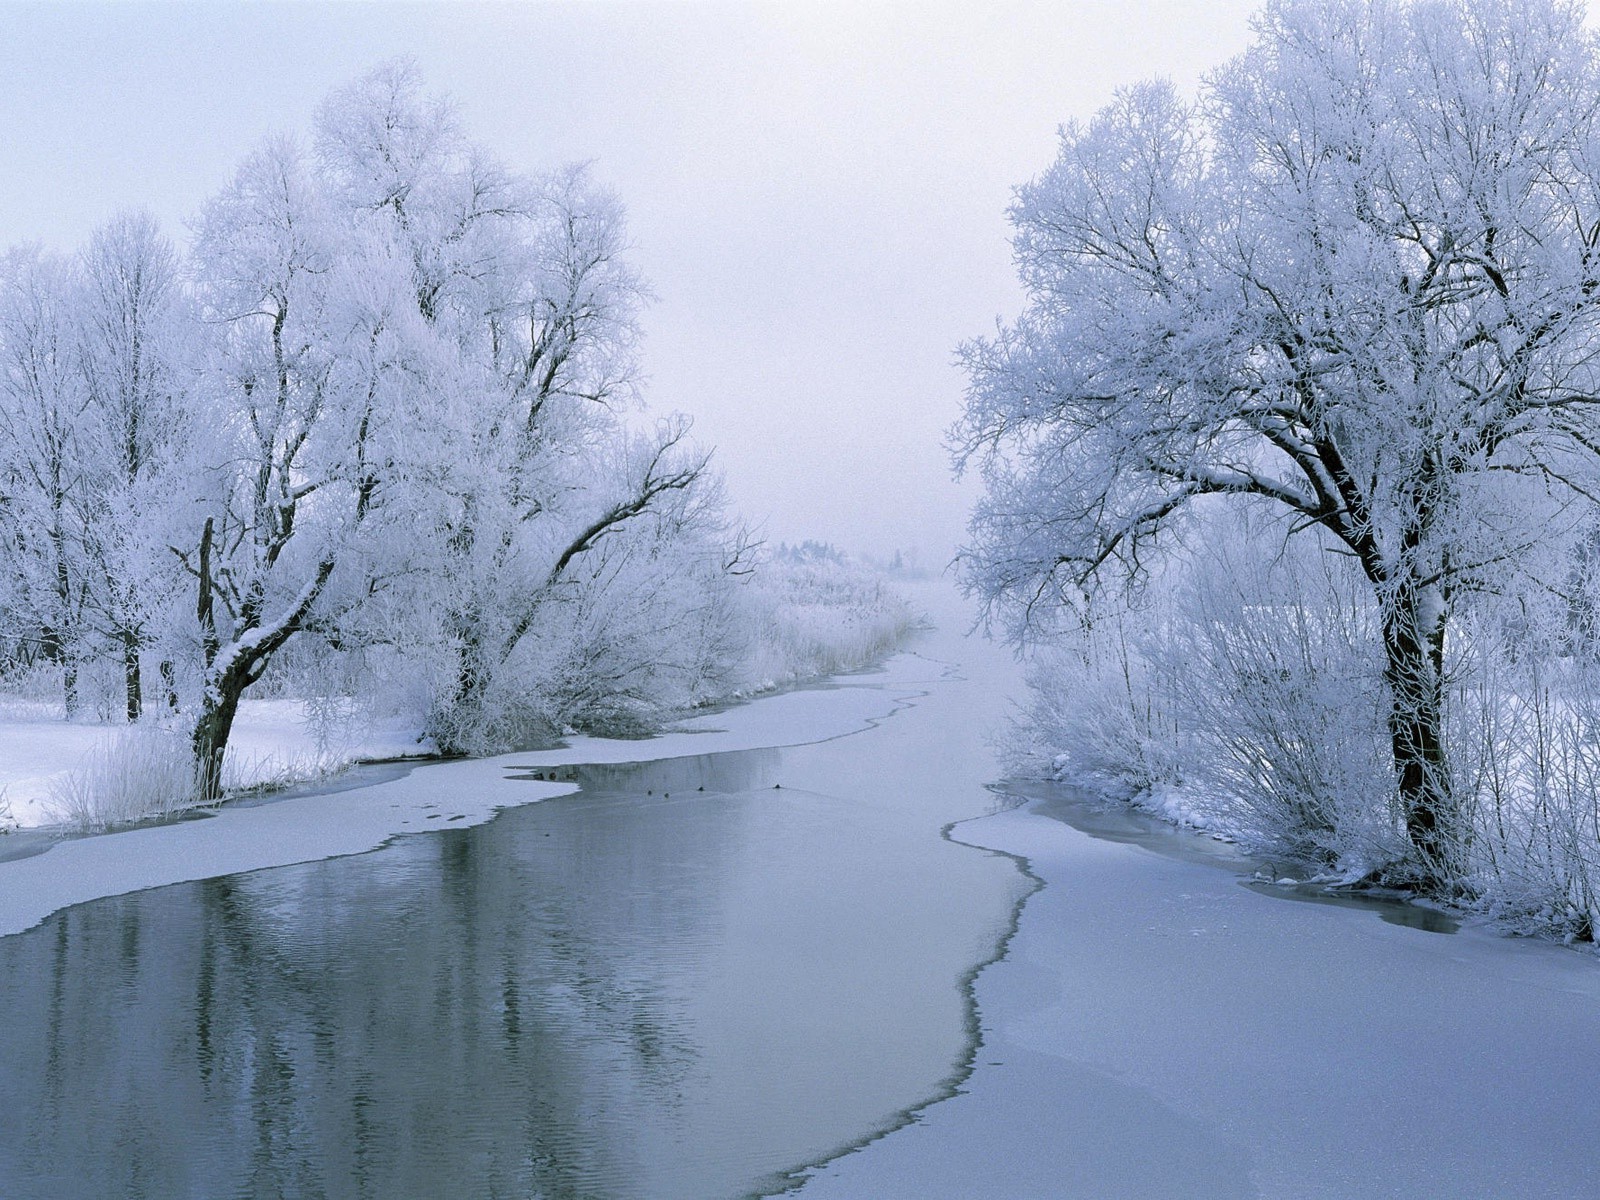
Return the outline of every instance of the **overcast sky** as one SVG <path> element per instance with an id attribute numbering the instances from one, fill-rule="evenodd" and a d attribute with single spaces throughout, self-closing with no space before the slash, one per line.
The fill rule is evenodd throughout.
<path id="1" fill-rule="evenodd" d="M 963 384 L 952 351 L 1018 308 L 1003 214 L 1012 188 L 1049 164 L 1059 123 L 1091 115 L 1117 87 L 1159 73 L 1191 89 L 1203 73 L 1243 48 L 1255 0 L 931 4 L 391 4 L 15 5 L 0 0 L 0 246 L 30 239 L 69 249 L 120 207 L 147 207 L 180 239 L 187 219 L 265 134 L 306 131 L 322 96 L 390 56 L 414 56 L 432 88 L 455 96 L 469 132 L 513 167 L 530 171 L 587 158 L 627 204 L 637 262 L 659 297 L 646 316 L 650 409 L 694 413 L 697 436 L 716 446 L 735 504 L 774 540 L 813 537 L 876 553 L 915 546 L 929 564 L 942 564 L 960 538 L 972 488 L 952 484 L 941 436 L 959 412 Z"/>

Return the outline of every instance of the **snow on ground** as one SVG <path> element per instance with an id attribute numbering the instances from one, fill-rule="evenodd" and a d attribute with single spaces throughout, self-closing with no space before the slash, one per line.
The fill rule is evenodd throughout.
<path id="1" fill-rule="evenodd" d="M 982 1032 L 974 1072 L 953 1098 L 925 1109 L 912 1124 L 818 1170 L 799 1194 L 807 1200 L 1126 1198 L 1296 1197 L 1580 1198 L 1600 1195 L 1600 973 L 1592 956 L 1469 928 L 1449 936 L 1385 923 L 1375 912 L 1286 900 L 1247 890 L 1235 872 L 1090 837 L 1029 807 L 966 823 L 952 832 L 959 841 L 1026 857 L 1045 886 L 1027 901 L 1006 958 L 983 972 L 975 987 Z"/>
<path id="2" fill-rule="evenodd" d="M 230 742 L 225 781 L 233 788 L 283 784 L 329 775 L 352 763 L 411 757 L 435 752 L 432 742 L 417 735 L 415 723 L 403 717 L 375 721 L 355 715 L 315 717 L 301 699 L 244 700 Z M 539 766 L 577 762 L 612 763 L 753 747 L 803 744 L 860 728 L 877 706 L 850 694 L 821 705 L 811 689 L 766 695 L 731 710 L 740 714 L 729 729 L 723 714 L 705 714 L 675 723 L 672 730 L 697 737 L 685 750 L 662 750 L 663 739 L 629 740 L 574 737 L 566 748 L 523 755 L 522 760 Z M 51 785 L 83 763 L 96 748 L 121 735 L 127 727 L 64 722 L 56 705 L 0 704 L 0 829 L 48 827 L 58 820 L 50 804 Z M 929 663 L 914 655 L 899 655 L 880 670 L 865 675 L 838 677 L 845 691 L 861 692 L 861 685 L 900 687 L 930 678 Z"/>
<path id="3" fill-rule="evenodd" d="M 0 830 L 14 824 L 25 827 L 48 824 L 52 820 L 47 803 L 51 785 L 85 759 L 110 734 L 108 727 L 72 724 L 57 719 L 12 717 L 0 721 Z"/>
<path id="4" fill-rule="evenodd" d="M 231 786 L 249 786 L 320 775 L 357 760 L 394 758 L 431 752 L 431 744 L 419 741 L 413 723 L 402 718 L 373 723 L 335 716 L 314 721 L 300 699 L 245 700 L 241 705 L 229 751 L 228 780 Z M 9 701 L 0 706 L 0 829 L 12 824 L 25 829 L 53 824 L 56 819 L 49 802 L 52 785 L 88 759 L 95 749 L 124 733 L 127 727 L 64 722 L 56 705 Z"/>
<path id="5" fill-rule="evenodd" d="M 569 792 L 573 785 L 530 780 L 528 771 L 572 764 L 633 762 L 725 751 L 799 745 L 854 733 L 892 714 L 919 694 L 917 685 L 939 675 L 939 665 L 910 653 L 893 657 L 882 671 L 838 678 L 828 686 L 771 695 L 740 706 L 683 721 L 659 737 L 634 740 L 575 738 L 567 748 L 416 766 L 398 778 L 340 791 L 310 792 L 255 806 L 226 806 L 211 817 L 57 842 L 43 853 L 0 862 L 0 936 L 28 929 L 63 907 L 95 899 L 168 884 L 367 851 L 402 833 L 481 823 L 501 809 Z M 22 722 L 0 725 L 0 750 L 9 751 L 10 730 L 19 729 L 16 754 L 7 756 L 7 771 L 27 788 L 70 764 L 107 731 L 96 727 Z M 274 752 L 315 750 L 315 741 L 298 728 L 287 707 L 260 712 L 244 745 Z M 371 742 L 350 743 L 363 747 L 386 744 L 381 729 Z"/>

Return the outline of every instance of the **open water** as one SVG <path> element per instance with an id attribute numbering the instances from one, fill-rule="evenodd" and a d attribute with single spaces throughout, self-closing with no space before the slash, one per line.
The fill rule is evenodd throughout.
<path id="1" fill-rule="evenodd" d="M 869 731 L 812 746 L 579 770 L 579 793 L 507 811 L 485 825 L 405 836 L 372 853 L 185 884 L 82 904 L 0 944 L 0 1197 L 26 1198 L 488 1197 L 709 1199 L 771 1194 L 792 1185 L 795 1171 L 896 1126 L 965 1076 L 975 1045 L 971 974 L 998 953 L 1030 884 L 1009 858 L 949 842 L 941 828 L 992 807 L 993 758 L 986 740 L 1013 680 L 1005 656 L 982 648 L 957 670 L 930 658 L 926 695 Z M 450 809 L 449 770 L 439 769 L 441 812 Z"/>

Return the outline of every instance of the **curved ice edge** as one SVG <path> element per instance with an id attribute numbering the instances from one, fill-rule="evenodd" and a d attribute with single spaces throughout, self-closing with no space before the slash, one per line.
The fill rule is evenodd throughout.
<path id="1" fill-rule="evenodd" d="M 963 1047 L 950 1072 L 929 1094 L 894 1112 L 856 1138 L 802 1164 L 774 1174 L 756 1195 L 769 1198 L 804 1191 L 811 1183 L 823 1181 L 831 1167 L 918 1123 L 929 1110 L 964 1093 L 980 1067 L 979 1054 L 984 1048 L 985 1032 L 978 990 L 980 978 L 987 969 L 1007 959 L 1029 901 L 1048 885 L 1026 854 L 955 836 L 957 830 L 996 815 L 990 811 L 947 823 L 940 831 L 941 838 L 952 844 L 1010 860 L 1025 881 L 987 955 L 967 967 L 958 983 L 964 999 Z"/>
<path id="2" fill-rule="evenodd" d="M 401 777 L 343 790 L 312 791 L 255 807 L 225 807 L 213 817 L 61 841 L 40 854 L 0 862 L 0 937 L 29 930 L 59 910 L 81 903 L 166 885 L 368 852 L 402 834 L 485 823 L 500 810 L 576 791 L 575 784 L 528 779 L 529 768 L 641 762 L 722 752 L 804 745 L 862 732 L 911 703 L 940 675 L 944 664 L 908 652 L 892 657 L 878 673 L 836 677 L 819 686 L 764 696 L 725 711 L 687 719 L 659 737 L 632 741 L 579 737 L 557 749 L 417 765 Z"/>

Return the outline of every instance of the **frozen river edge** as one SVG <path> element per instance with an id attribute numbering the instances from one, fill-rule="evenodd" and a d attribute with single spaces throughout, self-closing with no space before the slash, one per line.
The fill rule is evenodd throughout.
<path id="1" fill-rule="evenodd" d="M 1591 956 L 1470 927 L 1446 936 L 1380 919 L 1371 908 L 1295 903 L 1250 889 L 1236 865 L 1091 835 L 1069 824 L 1037 797 L 1016 808 L 956 825 L 951 840 L 1015 857 L 1041 885 L 1027 898 L 1005 950 L 974 982 L 980 1039 L 972 1071 L 950 1098 L 915 1111 L 897 1130 L 813 1170 L 799 1194 L 808 1198 L 977 1198 L 1446 1197 L 1588 1197 L 1600 1193 L 1600 1099 L 1591 1083 L 1600 1069 L 1600 970 Z"/>
<path id="2" fill-rule="evenodd" d="M 568 766 L 642 762 L 731 751 L 788 747 L 824 741 L 865 730 L 912 701 L 943 668 L 916 654 L 902 653 L 889 659 L 880 670 L 833 678 L 814 686 L 767 695 L 722 711 L 684 719 L 656 738 L 629 740 L 575 737 L 559 748 L 464 760 L 418 763 L 394 777 L 355 787 L 331 786 L 292 794 L 267 804 L 225 806 L 209 817 L 59 841 L 44 852 L 0 861 L 0 937 L 23 932 L 68 906 L 154 887 L 367 852 L 399 835 L 483 823 L 503 809 L 570 793 L 577 785 L 554 778 Z"/>

